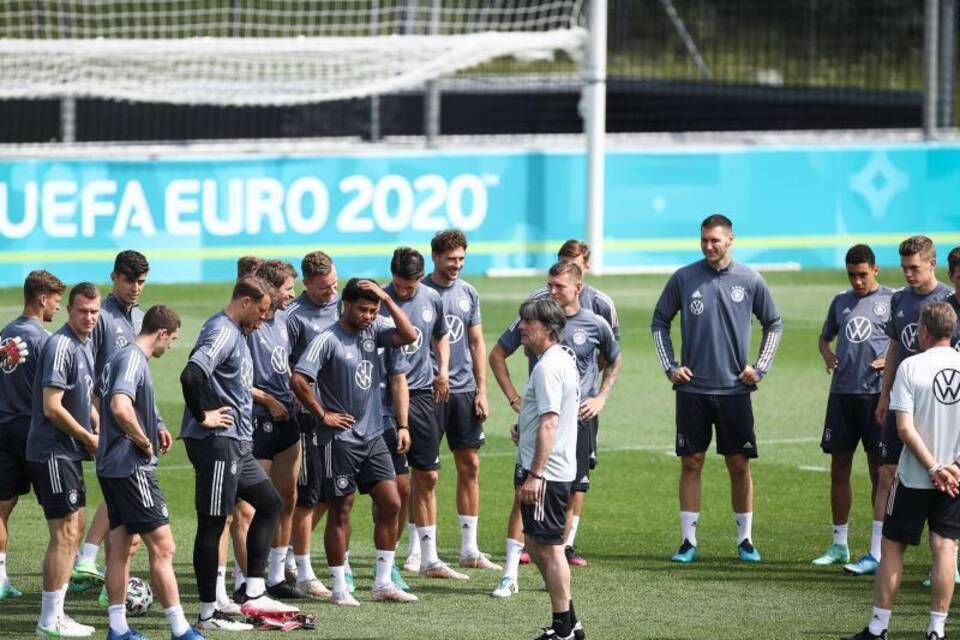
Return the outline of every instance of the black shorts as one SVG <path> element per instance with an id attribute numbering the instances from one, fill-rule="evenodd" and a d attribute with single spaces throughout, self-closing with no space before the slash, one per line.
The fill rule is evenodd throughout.
<path id="1" fill-rule="evenodd" d="M 110 530 L 124 525 L 129 534 L 148 533 L 169 524 L 169 514 L 164 495 L 159 486 L 153 469 L 140 469 L 125 478 L 109 478 L 98 476 L 108 513 Z"/>
<path id="2" fill-rule="evenodd" d="M 838 394 L 829 394 L 821 443 L 821 448 L 824 453 L 843 453 L 854 452 L 859 442 L 863 443 L 864 450 L 869 454 L 878 453 L 881 436 L 881 427 L 877 425 L 874 413 L 879 400 L 879 394 Z"/>
<path id="3" fill-rule="evenodd" d="M 598 443 L 599 421 L 599 414 L 591 420 L 591 447 L 589 461 L 589 468 L 592 470 L 598 465 Z"/>
<path id="4" fill-rule="evenodd" d="M 758 456 L 751 399 L 750 394 L 723 395 L 691 393 L 676 391 L 676 455 L 681 456 L 706 452 L 710 445 L 714 425 L 717 433 L 717 453 L 724 456 L 738 454 L 753 458 Z"/>
<path id="5" fill-rule="evenodd" d="M 883 465 L 898 465 L 901 453 L 903 449 L 903 444 L 899 436 L 896 425 L 896 413 L 893 411 L 888 411 L 886 420 L 882 430 L 883 432 L 879 447 L 880 458 Z"/>
<path id="6" fill-rule="evenodd" d="M 301 433 L 299 424 L 294 420 L 276 421 L 271 418 L 254 416 L 253 451 L 254 457 L 259 460 L 271 460 L 278 454 L 288 449 L 299 441 Z"/>
<path id="7" fill-rule="evenodd" d="M 81 462 L 52 457 L 43 463 L 30 463 L 31 476 L 35 492 L 47 520 L 60 519 L 83 508 L 85 504 L 85 486 Z"/>
<path id="8" fill-rule="evenodd" d="M 297 490 L 297 506 L 307 508 L 313 507 L 329 501 L 324 491 L 326 480 L 332 465 L 330 461 L 332 446 L 332 440 L 328 440 L 323 446 L 319 445 L 317 430 L 318 419 L 311 414 L 302 413 L 297 417 L 300 428 L 301 450 L 301 462 Z"/>
<path id="9" fill-rule="evenodd" d="M 383 439 L 390 453 L 393 465 L 395 475 L 405 475 L 409 473 L 409 469 L 407 455 L 397 453 L 397 448 L 398 444 L 397 437 L 397 432 L 392 420 L 388 421 L 385 417 L 385 428 L 382 434 Z"/>
<path id="10" fill-rule="evenodd" d="M 952 498 L 935 489 L 914 489 L 902 485 L 898 476 L 891 488 L 887 503 L 883 527 L 883 536 L 894 541 L 911 545 L 919 545 L 925 524 L 929 525 L 930 531 L 946 538 L 954 540 L 960 539 L 960 498 Z"/>
<path id="11" fill-rule="evenodd" d="M 577 460 L 577 479 L 572 486 L 571 491 L 585 493 L 590 489 L 590 470 L 595 466 L 596 454 L 595 456 L 596 430 L 595 425 L 597 421 L 596 415 L 593 419 L 586 421 L 578 420 L 576 460 Z"/>
<path id="12" fill-rule="evenodd" d="M 476 395 L 475 391 L 450 393 L 447 402 L 435 403 L 437 420 L 441 434 L 446 436 L 449 450 L 466 449 L 477 449 L 483 446 L 485 439 L 482 424 L 475 414 L 474 405 Z"/>
<path id="13" fill-rule="evenodd" d="M 23 417 L 0 424 L 0 501 L 7 501 L 30 492 L 31 480 L 30 467 L 26 460 L 26 440 L 31 418 Z"/>
<path id="14" fill-rule="evenodd" d="M 330 497 L 342 497 L 358 491 L 362 494 L 368 494 L 380 481 L 395 480 L 396 476 L 394 472 L 391 456 L 383 437 L 378 436 L 364 443 L 348 442 L 336 439 L 332 440 L 332 471 L 324 489 Z"/>
<path id="15" fill-rule="evenodd" d="M 533 504 L 522 503 L 520 508 L 524 535 L 533 542 L 546 545 L 561 545 L 565 543 L 566 509 L 572 486 L 572 482 L 559 482 L 544 480 L 541 484 L 541 493 L 537 503 Z M 518 464 L 515 468 L 514 481 L 515 489 L 521 487 L 529 472 Z"/>
<path id="16" fill-rule="evenodd" d="M 252 455 L 252 443 L 223 436 L 212 436 L 202 440 L 191 438 L 184 438 L 188 457 L 195 470 L 195 507 L 198 514 L 209 516 L 226 516 L 231 513 L 238 498 L 242 498 L 248 488 L 269 480 L 262 466 Z"/>
<path id="17" fill-rule="evenodd" d="M 436 470 L 440 468 L 440 441 L 442 436 L 438 420 L 437 406 L 433 399 L 433 392 L 429 390 L 412 390 L 409 394 L 409 404 L 408 415 L 411 439 L 411 445 L 407 457 L 410 466 L 416 469 L 426 471 Z"/>

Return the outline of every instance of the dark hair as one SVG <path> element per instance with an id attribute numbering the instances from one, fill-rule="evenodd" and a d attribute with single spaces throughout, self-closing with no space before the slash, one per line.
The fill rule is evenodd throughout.
<path id="1" fill-rule="evenodd" d="M 728 217 L 722 214 L 716 213 L 708 216 L 701 222 L 701 229 L 710 229 L 716 227 L 723 227 L 729 231 L 733 231 L 733 223 Z"/>
<path id="2" fill-rule="evenodd" d="M 149 308 L 144 316 L 140 333 L 142 335 L 150 335 L 156 333 L 162 329 L 172 333 L 181 327 L 181 320 L 178 314 L 172 309 L 165 305 L 159 304 Z"/>
<path id="3" fill-rule="evenodd" d="M 519 308 L 519 317 L 526 321 L 538 321 L 545 325 L 549 332 L 553 341 L 558 343 L 563 340 L 566 318 L 559 304 L 551 298 L 525 301 Z"/>
<path id="4" fill-rule="evenodd" d="M 856 244 L 849 249 L 846 254 L 845 263 L 849 265 L 860 264 L 866 263 L 871 266 L 875 266 L 876 262 L 875 255 L 872 249 L 867 244 Z"/>
<path id="5" fill-rule="evenodd" d="M 301 269 L 304 279 L 309 279 L 316 275 L 327 275 L 333 270 L 333 260 L 325 253 L 321 251 L 314 251 L 304 256 L 301 263 Z"/>
<path id="6" fill-rule="evenodd" d="M 297 278 L 297 273 L 294 267 L 289 263 L 279 260 L 265 260 L 258 266 L 253 275 L 265 281 L 273 287 L 278 289 L 282 287 L 287 278 Z"/>
<path id="7" fill-rule="evenodd" d="M 242 277 L 237 280 L 232 293 L 232 300 L 237 300 L 243 297 L 248 297 L 258 303 L 263 297 L 271 295 L 271 289 L 268 283 L 257 277 L 248 275 Z"/>
<path id="8" fill-rule="evenodd" d="M 68 299 L 68 305 L 73 305 L 75 298 L 79 296 L 92 300 L 97 299 L 100 297 L 99 291 L 95 284 L 88 282 L 81 282 L 73 287 L 70 291 Z"/>
<path id="9" fill-rule="evenodd" d="M 575 263 L 566 261 L 559 261 L 551 266 L 548 272 L 549 277 L 556 277 L 561 275 L 570 274 L 573 278 L 575 282 L 582 282 L 582 271 Z"/>
<path id="10" fill-rule="evenodd" d="M 562 261 L 575 259 L 582 256 L 585 262 L 589 262 L 590 256 L 590 249 L 588 244 L 580 240 L 574 239 L 569 239 L 563 243 L 558 252 L 558 259 Z"/>
<path id="11" fill-rule="evenodd" d="M 264 262 L 263 258 L 251 255 L 240 257 L 237 261 L 237 276 L 238 278 L 249 275 L 254 275 L 259 268 Z"/>
<path id="12" fill-rule="evenodd" d="M 421 253 L 410 247 L 403 246 L 395 249 L 391 262 L 390 267 L 392 275 L 396 276 L 404 280 L 418 280 L 422 278 L 424 274 L 424 259 Z"/>
<path id="13" fill-rule="evenodd" d="M 460 248 L 467 249 L 467 240 L 462 231 L 455 229 L 448 230 L 437 232 L 431 240 L 431 250 L 433 254 L 442 254 L 454 249 Z"/>
<path id="14" fill-rule="evenodd" d="M 380 300 L 373 291 L 363 289 L 359 286 L 359 282 L 370 279 L 362 278 L 351 278 L 342 290 L 341 297 L 342 301 L 349 303 L 353 303 L 362 300 L 373 302 L 379 304 Z"/>
<path id="15" fill-rule="evenodd" d="M 956 329 L 957 321 L 957 316 L 951 305 L 946 302 L 933 302 L 925 305 L 921 308 L 919 323 L 921 326 L 925 327 L 932 337 L 938 340 L 951 337 Z"/>
<path id="16" fill-rule="evenodd" d="M 42 295 L 62 294 L 67 286 L 58 278 L 52 274 L 44 270 L 34 270 L 29 273 L 26 278 L 23 285 L 24 301 L 26 305 L 35 302 Z"/>
<path id="17" fill-rule="evenodd" d="M 922 235 L 916 235 L 908 238 L 899 244 L 899 256 L 905 257 L 919 254 L 923 260 L 936 260 L 936 253 L 934 243 L 929 237 Z"/>
<path id="18" fill-rule="evenodd" d="M 146 275 L 150 269 L 149 264 L 146 258 L 143 254 L 133 250 L 126 250 L 117 254 L 114 264 L 113 271 L 116 274 L 121 274 L 131 280 L 136 280 L 141 276 Z"/>
<path id="19" fill-rule="evenodd" d="M 960 246 L 953 248 L 948 255 L 948 271 L 950 276 L 952 276 L 955 269 L 960 266 Z"/>

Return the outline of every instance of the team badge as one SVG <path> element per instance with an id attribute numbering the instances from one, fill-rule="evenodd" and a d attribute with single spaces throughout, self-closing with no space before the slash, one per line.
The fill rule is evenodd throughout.
<path id="1" fill-rule="evenodd" d="M 824 442 L 830 442 L 832 436 L 831 431 L 829 427 L 825 429 L 823 438 Z"/>
<path id="2" fill-rule="evenodd" d="M 342 490 L 347 488 L 349 484 L 349 479 L 345 476 L 338 476 L 336 480 L 336 484 L 338 488 Z"/>
<path id="3" fill-rule="evenodd" d="M 463 338 L 464 332 L 464 326 L 462 320 L 458 317 L 454 315 L 447 315 L 446 318 L 448 329 L 450 343 L 453 344 L 458 342 Z"/>
<path id="4" fill-rule="evenodd" d="M 678 433 L 677 436 L 677 447 L 682 449 L 684 447 L 685 443 L 685 438 L 683 434 Z"/>
<path id="5" fill-rule="evenodd" d="M 273 423 L 269 421 L 264 421 L 262 424 L 262 428 L 263 432 L 268 434 L 273 432 Z"/>
<path id="6" fill-rule="evenodd" d="M 746 293 L 744 287 L 738 285 L 734 285 L 731 289 L 731 293 L 730 294 L 733 301 L 738 303 L 744 301 Z"/>
<path id="7" fill-rule="evenodd" d="M 908 323 L 902 330 L 900 336 L 903 347 L 912 353 L 917 351 L 917 337 L 918 327 L 917 323 Z"/>
<path id="8" fill-rule="evenodd" d="M 412 343 L 405 345 L 401 348 L 402 352 L 407 355 L 413 355 L 421 348 L 423 340 L 423 335 L 419 327 L 415 327 L 416 337 Z"/>
<path id="9" fill-rule="evenodd" d="M 873 314 L 883 317 L 887 316 L 889 312 L 889 308 L 886 303 L 881 301 L 878 301 L 873 304 Z"/>
<path id="10" fill-rule="evenodd" d="M 372 352 L 376 350 L 376 345 L 374 341 L 370 339 L 364 339 L 362 342 L 362 347 L 365 351 Z"/>
<path id="11" fill-rule="evenodd" d="M 125 335 L 117 335 L 115 342 L 115 346 L 117 350 L 121 349 L 127 345 L 128 341 Z"/>
<path id="12" fill-rule="evenodd" d="M 857 316 L 850 319 L 845 326 L 845 334 L 847 339 L 852 343 L 862 343 L 870 338 L 873 330 L 873 326 L 869 319 L 862 316 Z"/>
<path id="13" fill-rule="evenodd" d="M 161 505 L 161 514 L 164 518 L 168 518 L 169 517 L 169 513 L 167 505 L 165 503 Z"/>
<path id="14" fill-rule="evenodd" d="M 89 375 L 85 375 L 84 378 L 84 382 L 88 391 L 88 392 L 92 392 L 94 388 L 93 378 Z"/>
<path id="15" fill-rule="evenodd" d="M 461 297 L 458 301 L 458 305 L 461 311 L 466 312 L 470 311 L 470 300 L 465 297 Z"/>
<path id="16" fill-rule="evenodd" d="M 960 401 L 960 371 L 950 368 L 941 370 L 934 376 L 933 385 L 934 395 L 941 404 L 952 405 Z"/>
<path id="17" fill-rule="evenodd" d="M 237 471 L 237 463 L 236 461 L 232 461 L 230 469 L 230 474 L 232 475 L 236 475 Z"/>
<path id="18" fill-rule="evenodd" d="M 367 360 L 361 360 L 355 372 L 355 381 L 358 387 L 364 390 L 370 389 L 372 383 L 373 363 Z"/>
<path id="19" fill-rule="evenodd" d="M 68 494 L 68 500 L 71 505 L 76 505 L 78 501 L 78 494 L 76 490 L 71 490 Z"/>
<path id="20" fill-rule="evenodd" d="M 286 350 L 283 346 L 278 345 L 271 351 L 271 365 L 275 372 L 279 374 L 283 374 L 288 373 L 288 359 Z"/>
<path id="21" fill-rule="evenodd" d="M 312 441 L 313 446 L 318 446 L 318 438 L 317 434 L 313 434 Z"/>
<path id="22" fill-rule="evenodd" d="M 690 302 L 689 308 L 692 314 L 698 316 L 702 314 L 704 310 L 704 306 L 702 300 L 696 299 Z"/>
<path id="23" fill-rule="evenodd" d="M 586 343 L 587 337 L 584 331 L 580 330 L 576 330 L 573 335 L 573 341 L 575 345 L 580 346 Z"/>
<path id="24" fill-rule="evenodd" d="M 421 317 L 425 323 L 429 323 L 433 321 L 434 317 L 432 309 L 427 307 L 421 310 Z"/>

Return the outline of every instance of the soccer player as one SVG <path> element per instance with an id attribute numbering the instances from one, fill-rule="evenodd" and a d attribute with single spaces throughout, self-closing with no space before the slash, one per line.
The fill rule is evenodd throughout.
<path id="1" fill-rule="evenodd" d="M 672 560 L 687 563 L 694 561 L 697 554 L 696 527 L 699 519 L 701 472 L 715 425 L 718 453 L 724 456 L 731 483 L 731 493 L 737 527 L 737 553 L 741 561 L 759 562 L 761 558 L 752 541 L 753 484 L 748 461 L 757 456 L 751 395 L 772 364 L 782 333 L 782 323 L 765 282 L 755 271 L 732 260 L 731 250 L 734 240 L 732 221 L 720 214 L 712 214 L 701 223 L 701 250 L 705 258 L 680 269 L 669 279 L 655 307 L 652 324 L 653 340 L 660 363 L 676 393 L 676 453 L 682 459 L 679 487 L 682 544 Z M 752 365 L 748 360 L 751 334 L 751 315 L 758 317 L 763 330 L 758 357 Z M 682 346 L 680 363 L 676 362 L 670 334 L 671 322 L 680 312 Z"/>
<path id="2" fill-rule="evenodd" d="M 297 489 L 297 500 L 293 518 L 291 540 L 295 559 L 297 589 L 306 596 L 315 599 L 324 599 L 330 597 L 330 591 L 314 573 L 310 556 L 312 530 L 326 511 L 327 499 L 322 490 L 324 471 L 317 432 L 319 426 L 316 417 L 305 408 L 301 408 L 296 418 L 300 427 L 302 457 Z M 336 267 L 331 257 L 320 250 L 305 255 L 301 263 L 304 291 L 288 308 L 287 324 L 290 352 L 290 369 L 294 367 L 307 347 L 314 338 L 337 322 L 339 315 L 340 300 Z M 352 591 L 353 578 L 347 559 L 346 579 Z"/>
<path id="3" fill-rule="evenodd" d="M 415 602 L 416 597 L 399 589 L 391 580 L 396 544 L 396 528 L 400 505 L 391 457 L 382 435 L 383 428 L 380 388 L 384 373 L 377 356 L 377 348 L 400 347 L 415 340 L 416 332 L 406 315 L 383 290 L 372 281 L 353 278 L 345 286 L 342 295 L 342 314 L 337 323 L 313 339 L 294 368 L 291 384 L 298 400 L 319 419 L 318 439 L 327 461 L 324 491 L 330 500 L 324 539 L 327 558 L 333 583 L 330 601 L 341 606 L 359 606 L 347 589 L 344 561 L 350 535 L 350 515 L 357 490 L 372 497 L 375 506 L 376 573 L 372 593 L 374 601 Z M 377 315 L 381 303 L 389 308 L 392 321 Z M 315 382 L 319 393 L 313 391 L 311 381 Z M 400 431 L 397 439 L 408 435 Z"/>
<path id="4" fill-rule="evenodd" d="M 17 344 L 17 354 L 27 350 L 26 356 L 21 360 L 6 359 L 0 367 L 0 600 L 10 597 L 18 597 L 22 594 L 11 582 L 8 576 L 6 558 L 9 518 L 21 495 L 30 491 L 30 468 L 26 458 L 26 446 L 32 412 L 31 398 L 34 378 L 43 345 L 50 335 L 42 325 L 52 321 L 60 306 L 65 285 L 54 275 L 42 270 L 30 272 L 23 283 L 24 305 L 22 314 L 0 331 L 0 345 Z"/>
<path id="5" fill-rule="evenodd" d="M 889 340 L 884 330 L 889 319 L 892 290 L 879 284 L 876 279 L 879 272 L 873 251 L 868 245 L 858 244 L 848 250 L 845 261 L 848 278 L 851 288 L 835 296 L 829 307 L 817 345 L 827 371 L 832 377 L 821 444 L 823 452 L 831 455 L 831 499 L 833 543 L 823 555 L 812 561 L 819 566 L 849 562 L 848 521 L 852 503 L 850 477 L 853 459 L 858 443 L 862 442 L 866 454 L 873 496 L 876 492 L 879 461 L 878 441 L 880 434 L 873 416 L 879 399 L 880 386 Z M 882 506 L 874 499 L 874 531 L 878 534 L 883 520 Z M 879 554 L 880 536 L 876 535 L 871 544 L 871 553 Z M 830 347 L 835 339 L 837 347 L 835 353 Z"/>
<path id="6" fill-rule="evenodd" d="M 253 363 L 245 338 L 258 328 L 270 310 L 271 298 L 269 285 L 254 276 L 237 279 L 231 300 L 224 310 L 210 318 L 203 326 L 180 378 L 185 402 L 181 434 L 196 475 L 195 500 L 197 527 L 193 558 L 199 593 L 200 611 L 197 628 L 203 630 L 250 630 L 252 625 L 239 623 L 217 609 L 216 591 L 219 544 L 226 520 L 238 498 L 250 504 L 256 512 L 250 524 L 246 542 L 247 560 L 243 572 L 247 577 L 240 603 L 245 616 L 294 614 L 298 610 L 267 596 L 264 575 L 271 541 L 281 508 L 280 498 L 262 467 L 252 456 Z"/>
<path id="7" fill-rule="evenodd" d="M 526 301 L 520 308 L 519 329 L 523 346 L 538 357 L 524 391 L 518 423 L 518 453 L 514 480 L 520 500 L 524 535 L 532 558 L 542 575 L 551 600 L 552 623 L 537 640 L 571 640 L 584 634 L 576 618 L 571 595 L 569 565 L 564 554 L 566 507 L 577 472 L 578 416 L 581 410 L 577 366 L 561 346 L 566 319 L 562 309 L 554 300 Z"/>
<path id="8" fill-rule="evenodd" d="M 549 269 L 548 289 L 550 297 L 560 305 L 566 320 L 560 345 L 562 349 L 574 358 L 578 370 L 581 408 L 578 417 L 577 446 L 577 474 L 567 506 L 566 519 L 572 519 L 582 508 L 584 495 L 590 488 L 590 457 L 593 438 L 592 427 L 616 381 L 621 367 L 621 353 L 610 326 L 602 317 L 580 306 L 582 273 L 574 262 L 558 262 Z M 489 360 L 492 372 L 512 408 L 519 413 L 522 399 L 511 379 L 506 359 L 521 346 L 519 317 L 501 336 L 491 352 Z M 494 597 L 508 597 L 518 592 L 518 569 L 522 547 L 519 496 L 516 496 L 508 523 L 505 573 L 493 593 Z M 569 562 L 573 552 L 565 534 L 564 552 Z M 530 372 L 536 364 L 536 355 L 528 351 Z M 603 372 L 602 383 L 599 378 L 601 368 Z"/>
<path id="9" fill-rule="evenodd" d="M 406 246 L 395 249 L 391 262 L 392 282 L 384 289 L 409 318 L 417 333 L 416 340 L 402 349 L 410 367 L 406 375 L 409 392 L 409 419 L 411 432 L 411 446 L 406 458 L 413 470 L 411 507 L 410 552 L 404 566 L 406 570 L 420 572 L 424 577 L 458 579 L 467 579 L 466 575 L 456 571 L 440 560 L 437 551 L 437 524 L 436 489 L 440 466 L 440 443 L 442 435 L 437 416 L 437 403 L 446 401 L 449 394 L 449 370 L 450 344 L 442 300 L 436 291 L 421 284 L 424 274 L 424 257 L 417 251 Z"/>
<path id="10" fill-rule="evenodd" d="M 457 478 L 456 500 L 461 534 L 460 567 L 501 570 L 486 555 L 481 553 L 477 544 L 479 504 L 479 449 L 486 440 L 482 424 L 489 415 L 486 383 L 485 346 L 482 328 L 479 296 L 475 288 L 460 279 L 467 248 L 467 239 L 460 230 L 448 230 L 436 233 L 431 242 L 433 272 L 422 282 L 440 294 L 448 329 L 450 349 L 449 374 L 449 393 L 446 400 L 437 402 L 437 414 L 440 431 L 445 434 L 456 464 Z"/>
<path id="11" fill-rule="evenodd" d="M 99 419 L 92 401 L 94 381 L 94 363 L 89 346 L 89 336 L 96 324 L 100 308 L 100 295 L 95 285 L 85 282 L 73 287 L 68 295 L 68 321 L 44 343 L 40 351 L 32 388 L 32 417 L 27 438 L 26 457 L 30 464 L 31 478 L 48 525 L 49 541 L 43 564 L 43 587 L 41 610 L 35 633 L 42 637 L 89 637 L 95 628 L 79 624 L 64 612 L 64 599 L 74 557 L 82 535 L 86 492 L 81 461 L 95 457 L 98 444 L 97 427 Z"/>
<path id="12" fill-rule="evenodd" d="M 918 352 L 917 331 L 920 309 L 927 303 L 946 300 L 952 294 L 952 289 L 936 280 L 936 251 L 933 243 L 927 236 L 911 236 L 899 245 L 900 263 L 907 285 L 893 294 L 890 304 L 890 315 L 884 331 L 890 340 L 884 363 L 880 397 L 875 412 L 876 422 L 883 428 L 879 445 L 880 465 L 875 493 L 873 534 L 870 553 L 843 567 L 846 572 L 855 575 L 875 574 L 880 558 L 875 555 L 876 551 L 883 552 L 879 540 L 882 535 L 882 524 L 878 516 L 884 513 L 903 445 L 898 435 L 894 416 L 888 412 L 890 394 L 900 362 Z"/>
<path id="13" fill-rule="evenodd" d="M 946 299 L 946 300 L 960 317 L 960 246 L 953 248 L 948 255 L 948 276 L 955 289 L 954 293 Z M 960 346 L 960 325 L 952 338 L 951 345 L 960 352 L 959 344 Z"/>
<path id="14" fill-rule="evenodd" d="M 932 302 L 921 308 L 914 350 L 923 352 L 900 363 L 890 395 L 889 410 L 894 416 L 903 447 L 887 507 L 883 528 L 882 554 L 875 581 L 874 606 L 868 626 L 848 640 L 886 639 L 891 610 L 901 581 L 904 554 L 908 545 L 919 545 L 925 525 L 929 525 L 929 542 L 933 556 L 932 587 L 929 623 L 924 633 L 927 640 L 943 640 L 945 623 L 954 587 L 957 541 L 960 537 L 960 500 L 957 496 L 959 473 L 957 457 L 960 445 L 960 355 L 949 346 L 958 318 L 950 306 L 943 302 Z"/>
<path id="15" fill-rule="evenodd" d="M 134 341 L 118 350 L 103 367 L 101 379 L 100 397 L 103 410 L 96 464 L 98 478 L 108 511 L 110 531 L 108 535 L 106 579 L 109 601 L 109 623 L 108 640 L 138 640 L 144 637 L 127 624 L 125 604 L 131 552 L 135 536 L 141 536 L 148 548 L 152 587 L 170 624 L 173 640 L 196 640 L 204 637 L 189 626 L 181 606 L 173 562 L 175 547 L 165 498 L 156 478 L 157 453 L 163 453 L 154 387 L 148 364 L 148 359 L 161 357 L 179 336 L 180 319 L 174 311 L 162 305 L 149 308 L 143 319 L 141 331 Z"/>

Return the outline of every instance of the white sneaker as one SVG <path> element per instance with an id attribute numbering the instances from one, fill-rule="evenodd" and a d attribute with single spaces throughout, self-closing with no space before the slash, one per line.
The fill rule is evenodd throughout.
<path id="1" fill-rule="evenodd" d="M 410 572 L 419 572 L 421 564 L 421 556 L 418 554 L 410 554 L 407 558 L 403 565 L 403 570 Z"/>
<path id="2" fill-rule="evenodd" d="M 392 583 L 382 587 L 373 586 L 372 591 L 372 598 L 374 601 L 395 602 L 405 603 L 418 601 L 418 598 L 413 594 L 405 592 Z"/>
<path id="3" fill-rule="evenodd" d="M 444 579 L 463 580 L 468 580 L 470 577 L 453 569 L 443 561 L 438 561 L 429 566 L 421 566 L 419 572 L 420 577 Z"/>
<path id="4" fill-rule="evenodd" d="M 253 625 L 235 620 L 219 610 L 215 610 L 210 618 L 204 619 L 199 619 L 195 627 L 199 630 L 211 630 L 237 632 L 252 631 Z"/>
<path id="5" fill-rule="evenodd" d="M 353 595 L 346 591 L 340 592 L 336 591 L 332 591 L 328 599 L 332 604 L 342 606 L 355 607 L 360 606 L 360 604 Z"/>
<path id="6" fill-rule="evenodd" d="M 502 567 L 490 561 L 488 554 L 481 553 L 476 556 L 470 557 L 460 557 L 459 563 L 461 567 L 468 568 L 484 569 L 502 571 Z"/>
<path id="7" fill-rule="evenodd" d="M 519 591 L 518 580 L 509 576 L 504 575 L 500 580 L 497 586 L 491 594 L 493 597 L 500 598 L 507 598 L 518 593 Z"/>
<path id="8" fill-rule="evenodd" d="M 320 579 L 315 578 L 302 582 L 298 582 L 296 586 L 299 591 L 309 598 L 314 599 L 325 599 L 329 597 L 331 592 L 323 583 Z"/>
<path id="9" fill-rule="evenodd" d="M 224 599 L 218 599 L 216 602 L 216 608 L 225 614 L 230 615 L 238 615 L 242 614 L 240 605 L 228 598 Z"/>
<path id="10" fill-rule="evenodd" d="M 64 617 L 57 620 L 52 626 L 48 627 L 41 626 L 38 621 L 35 631 L 36 636 L 42 638 L 84 638 L 93 636 L 93 629 L 86 625 L 81 625 L 71 619 Z"/>
<path id="11" fill-rule="evenodd" d="M 259 596 L 254 598 L 250 598 L 241 605 L 241 611 L 243 615 L 251 617 L 259 617 L 265 614 L 295 614 L 300 611 L 297 607 L 278 601 L 264 593 Z"/>
<path id="12" fill-rule="evenodd" d="M 62 620 L 67 624 L 76 626 L 76 627 L 87 631 L 89 635 L 93 635 L 96 631 L 95 627 L 88 625 L 83 624 L 78 622 L 69 615 L 64 613 Z"/>

